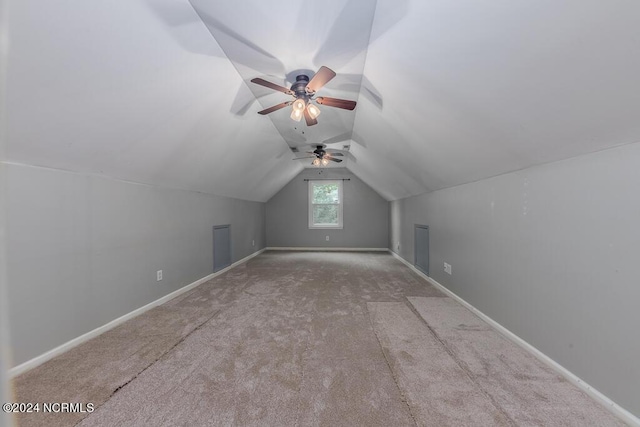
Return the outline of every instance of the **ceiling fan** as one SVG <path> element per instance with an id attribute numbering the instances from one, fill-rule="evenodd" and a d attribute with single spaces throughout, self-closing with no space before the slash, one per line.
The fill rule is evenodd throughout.
<path id="1" fill-rule="evenodd" d="M 337 75 L 335 72 L 327 67 L 322 66 L 314 76 L 310 80 L 308 76 L 304 74 L 298 75 L 295 83 L 293 83 L 290 89 L 284 87 L 270 82 L 261 78 L 255 78 L 250 81 L 257 84 L 294 96 L 294 100 L 284 102 L 258 112 L 258 114 L 265 115 L 286 107 L 292 104 L 291 118 L 296 121 L 300 121 L 303 115 L 308 126 L 317 124 L 316 118 L 320 114 L 320 110 L 312 101 L 322 105 L 349 110 L 353 110 L 356 106 L 356 102 L 342 99 L 327 97 L 319 97 L 314 99 L 316 92 Z"/>
<path id="2" fill-rule="evenodd" d="M 329 160 L 338 163 L 342 162 L 342 159 L 334 158 L 337 156 L 343 157 L 343 154 L 337 150 L 330 149 L 326 150 L 324 145 L 317 145 L 315 151 L 309 151 L 305 152 L 312 155 L 293 159 L 297 160 L 311 158 L 315 159 L 310 163 L 315 166 L 325 166 L 329 164 Z"/>

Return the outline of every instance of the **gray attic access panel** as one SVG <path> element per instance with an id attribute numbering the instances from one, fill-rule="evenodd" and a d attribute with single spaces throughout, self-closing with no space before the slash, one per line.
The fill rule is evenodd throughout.
<path id="1" fill-rule="evenodd" d="M 427 275 L 429 275 L 429 227 L 425 225 L 420 225 L 416 224 L 415 227 L 414 240 L 415 266 L 421 271 Z"/>
<path id="2" fill-rule="evenodd" d="M 231 265 L 231 248 L 230 225 L 213 226 L 213 271 L 216 272 Z"/>

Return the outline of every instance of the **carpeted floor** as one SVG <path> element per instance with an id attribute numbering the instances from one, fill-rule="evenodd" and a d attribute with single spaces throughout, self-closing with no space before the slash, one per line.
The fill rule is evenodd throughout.
<path id="1" fill-rule="evenodd" d="M 22 414 L 19 426 L 180 426 L 223 425 L 256 426 L 412 426 L 543 425 L 547 426 L 624 425 L 582 392 L 478 319 L 470 312 L 428 284 L 386 253 L 268 252 L 18 377 L 14 382 L 18 402 L 92 402 L 97 408 L 93 413 Z"/>

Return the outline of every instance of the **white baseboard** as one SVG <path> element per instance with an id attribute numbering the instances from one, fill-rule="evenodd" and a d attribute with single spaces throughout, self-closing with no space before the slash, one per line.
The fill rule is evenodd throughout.
<path id="1" fill-rule="evenodd" d="M 389 248 L 368 248 L 338 247 L 267 247 L 266 250 L 283 251 L 336 251 L 369 252 L 387 252 Z"/>
<path id="2" fill-rule="evenodd" d="M 202 278 L 133 311 L 111 321 L 106 324 L 84 334 L 40 355 L 8 370 L 8 377 L 13 378 L 44 363 L 53 358 L 129 320 L 186 292 L 216 277 L 264 252 L 267 249 L 261 249 L 223 269 Z"/>
<path id="3" fill-rule="evenodd" d="M 585 382 L 570 371 L 530 344 L 497 322 L 451 291 L 435 280 L 425 274 L 392 250 L 388 249 L 390 253 L 421 277 L 450 297 L 454 299 L 502 334 L 507 338 L 530 353 L 542 362 L 557 372 L 588 395 L 601 404 L 616 416 L 620 418 L 630 425 L 640 427 L 640 419 Z"/>

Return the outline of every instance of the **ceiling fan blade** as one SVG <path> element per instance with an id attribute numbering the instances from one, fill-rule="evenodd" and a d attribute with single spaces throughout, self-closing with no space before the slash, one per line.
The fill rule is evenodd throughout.
<path id="1" fill-rule="evenodd" d="M 309 156 L 305 157 L 300 157 L 292 159 L 293 160 L 298 160 L 312 158 L 316 158 L 316 156 Z"/>
<path id="2" fill-rule="evenodd" d="M 289 105 L 291 105 L 292 101 L 287 101 L 289 102 L 284 102 L 273 106 L 263 110 L 259 111 L 258 114 L 265 115 L 278 110 L 284 108 Z"/>
<path id="3" fill-rule="evenodd" d="M 322 66 L 309 82 L 306 87 L 307 91 L 315 93 L 316 92 L 337 75 L 335 72 L 327 67 Z"/>
<path id="4" fill-rule="evenodd" d="M 334 162 L 338 162 L 338 163 L 342 162 L 342 159 L 338 159 L 330 157 L 327 159 Z"/>
<path id="5" fill-rule="evenodd" d="M 356 101 L 353 101 L 341 99 L 326 97 L 320 97 L 316 99 L 319 104 L 348 110 L 353 110 L 356 106 Z"/>
<path id="6" fill-rule="evenodd" d="M 330 153 L 330 156 L 345 156 L 342 153 L 333 151 L 331 150 L 326 150 L 329 155 Z"/>
<path id="7" fill-rule="evenodd" d="M 304 115 L 306 122 L 307 126 L 312 126 L 317 124 L 318 123 L 316 119 L 312 118 L 308 111 L 309 110 L 305 108 L 304 111 Z"/>
<path id="8" fill-rule="evenodd" d="M 261 78 L 255 78 L 250 81 L 253 83 L 264 86 L 271 89 L 282 92 L 287 94 L 292 95 L 295 93 L 289 89 L 279 85 L 273 83 L 268 81 Z"/>

